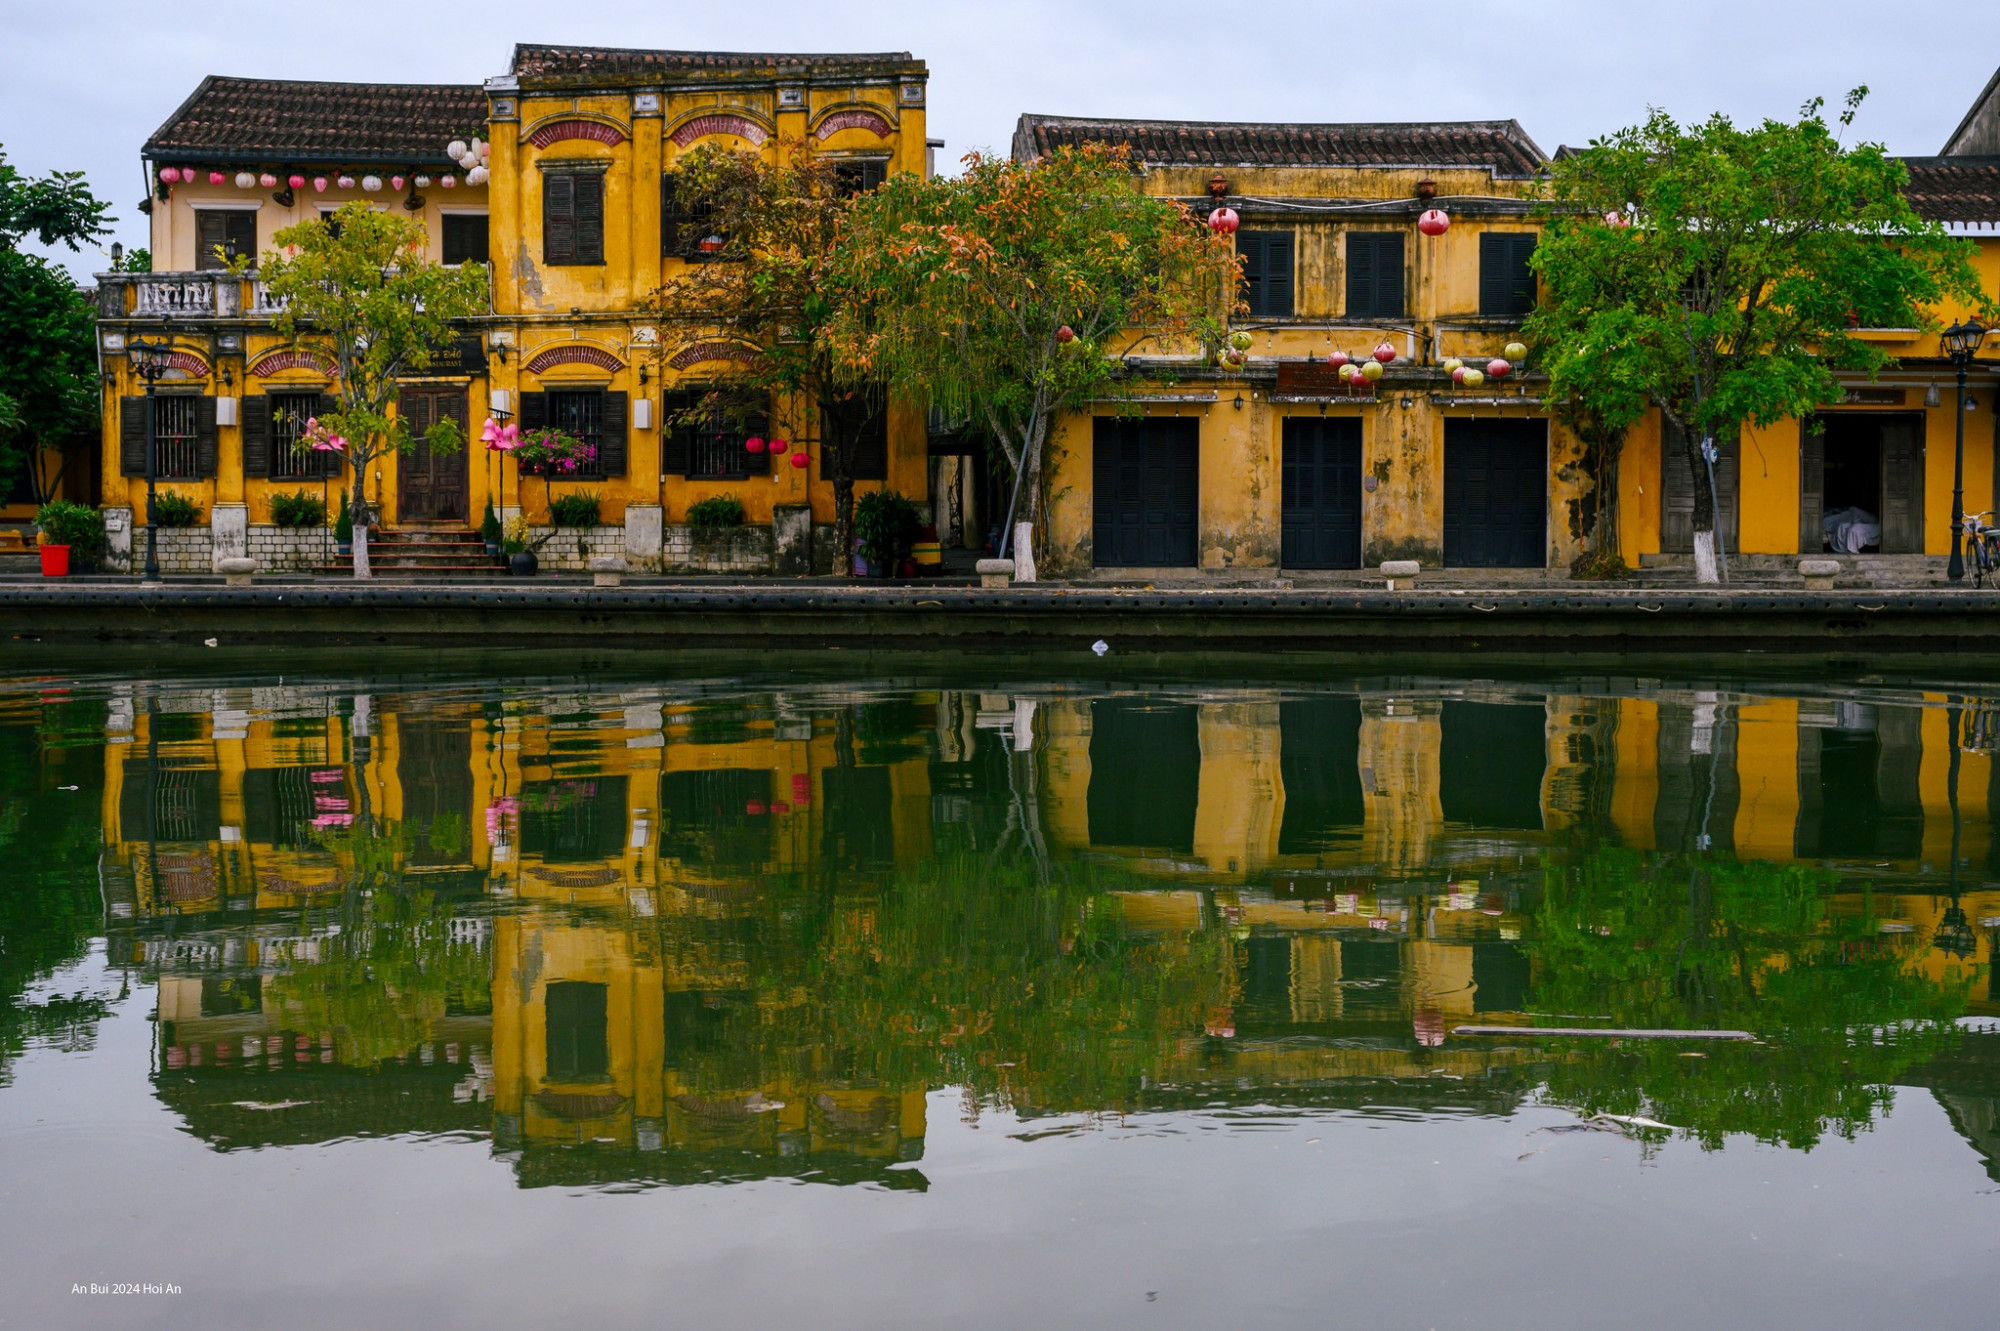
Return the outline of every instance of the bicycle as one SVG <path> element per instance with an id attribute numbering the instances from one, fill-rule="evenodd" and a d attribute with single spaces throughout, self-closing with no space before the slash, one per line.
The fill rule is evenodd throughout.
<path id="1" fill-rule="evenodd" d="M 1966 555 L 1973 568 L 1973 579 L 1976 589 L 1991 584 L 2000 587 L 2000 528 L 1981 521 L 1993 517 L 1991 510 L 1975 514 L 1969 513 L 1963 516 L 1964 535 L 1967 547 Z"/>

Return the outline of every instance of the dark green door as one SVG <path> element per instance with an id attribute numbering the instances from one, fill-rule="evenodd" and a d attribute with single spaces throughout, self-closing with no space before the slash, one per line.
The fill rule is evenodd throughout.
<path id="1" fill-rule="evenodd" d="M 1452 419 L 1445 422 L 1444 561 L 1447 567 L 1544 567 L 1546 563 L 1546 517 L 1548 484 L 1546 427 L 1541 421 Z"/>
<path id="2" fill-rule="evenodd" d="M 1283 424 L 1281 478 L 1281 562 L 1285 568 L 1318 569 L 1361 567 L 1361 478 L 1362 432 L 1359 418 L 1287 418 Z"/>
<path id="3" fill-rule="evenodd" d="M 1097 418 L 1094 431 L 1094 563 L 1100 567 L 1194 567 L 1197 562 L 1197 477 L 1199 421 L 1189 418 L 1124 419 Z"/>

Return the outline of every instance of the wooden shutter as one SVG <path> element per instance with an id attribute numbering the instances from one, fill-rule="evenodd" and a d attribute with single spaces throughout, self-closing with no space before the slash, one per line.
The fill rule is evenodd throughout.
<path id="1" fill-rule="evenodd" d="M 693 403 L 693 395 L 686 392 L 663 392 L 661 404 L 660 438 L 662 475 L 686 475 L 691 466 L 693 425 L 686 415 Z"/>
<path id="2" fill-rule="evenodd" d="M 548 395 L 544 392 L 521 392 L 520 397 L 519 425 L 523 432 L 548 428 Z"/>
<path id="3" fill-rule="evenodd" d="M 680 234 L 682 219 L 679 205 L 676 176 L 671 172 L 661 175 L 661 255 L 674 256 L 682 253 L 683 246 Z"/>
<path id="4" fill-rule="evenodd" d="M 1902 416 L 1884 416 L 1881 433 L 1883 511 L 1881 553 L 1921 553 L 1924 549 L 1924 452 L 1922 447 L 1921 418 Z"/>
<path id="5" fill-rule="evenodd" d="M 572 262 L 581 265 L 602 263 L 604 222 L 603 191 L 604 179 L 602 173 L 578 174 L 574 179 L 575 219 L 575 253 Z"/>
<path id="6" fill-rule="evenodd" d="M 1293 313 L 1294 269 L 1295 241 L 1291 231 L 1258 231 L 1239 234 L 1239 244 L 1245 256 L 1246 303 L 1252 316 L 1288 316 Z"/>
<path id="7" fill-rule="evenodd" d="M 551 172 L 544 175 L 543 225 L 544 229 L 544 263 L 550 265 L 568 265 L 577 263 L 576 185 L 580 177 L 572 174 Z"/>
<path id="8" fill-rule="evenodd" d="M 1480 236 L 1480 314 L 1485 317 L 1512 318 L 1524 317 L 1532 312 L 1534 304 L 1534 279 L 1529 263 L 1537 238 L 1533 233 L 1511 232 L 1488 232 Z"/>
<path id="9" fill-rule="evenodd" d="M 1800 495 L 1799 554 L 1818 555 L 1825 549 L 1824 514 L 1824 459 L 1825 451 L 1824 422 L 1817 417 L 1808 417 L 1800 422 L 1800 460 L 1801 490 Z"/>
<path id="10" fill-rule="evenodd" d="M 271 469 L 270 444 L 270 401 L 267 396 L 245 394 L 240 402 L 244 476 L 249 477 L 268 477 Z"/>
<path id="11" fill-rule="evenodd" d="M 217 474 L 218 439 L 216 397 L 205 395 L 196 400 L 196 434 L 198 454 L 198 479 L 214 479 Z"/>
<path id="12" fill-rule="evenodd" d="M 602 475 L 608 477 L 625 475 L 627 468 L 627 414 L 628 394 L 623 391 L 605 391 L 603 398 L 600 426 L 599 455 L 599 469 Z"/>
<path id="13" fill-rule="evenodd" d="M 210 210 L 197 210 L 196 215 L 197 241 L 196 270 L 215 270 L 225 266 L 225 261 L 217 252 L 227 247 L 226 225 L 229 214 Z"/>
<path id="14" fill-rule="evenodd" d="M 849 442 L 849 474 L 852 479 L 886 481 L 888 462 L 888 415 L 886 406 L 877 401 L 864 406 L 857 404 L 852 410 L 861 417 Z"/>
<path id="15" fill-rule="evenodd" d="M 128 395 L 120 397 L 120 473 L 127 477 L 143 477 L 146 470 L 146 401 L 144 395 Z"/>
<path id="16" fill-rule="evenodd" d="M 1387 232 L 1349 232 L 1347 247 L 1347 314 L 1353 318 L 1394 318 L 1403 315 L 1403 238 L 1401 233 Z"/>
<path id="17" fill-rule="evenodd" d="M 768 450 L 754 454 L 744 451 L 743 465 L 746 476 L 768 475 L 772 467 L 772 459 Z M 768 441 L 768 416 L 762 411 L 746 412 L 743 432 L 746 437 L 763 437 Z"/>
<path id="18" fill-rule="evenodd" d="M 1694 477 L 1680 428 L 1663 419 L 1661 465 L 1661 550 L 1668 553 L 1692 553 L 1693 546 Z M 1725 554 L 1735 552 L 1738 528 L 1736 496 L 1740 449 L 1733 442 L 1719 441 L 1715 475 L 1718 528 L 1722 533 Z"/>
<path id="19" fill-rule="evenodd" d="M 250 258 L 254 263 L 257 253 L 257 232 L 256 227 L 257 213 L 253 211 L 234 211 L 222 214 L 226 218 L 227 248 L 232 258 Z"/>

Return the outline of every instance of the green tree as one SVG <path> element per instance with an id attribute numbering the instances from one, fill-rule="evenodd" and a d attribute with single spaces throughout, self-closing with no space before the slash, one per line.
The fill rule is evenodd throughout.
<path id="1" fill-rule="evenodd" d="M 1795 123 L 1770 120 L 1746 130 L 1721 115 L 1684 127 L 1661 111 L 1550 165 L 1548 220 L 1534 259 L 1544 297 L 1526 329 L 1547 372 L 1558 414 L 1591 424 L 1602 438 L 1616 438 L 1654 407 L 1682 438 L 1681 454 L 1662 463 L 1689 467 L 1693 483 L 1696 569 L 1702 582 L 1719 581 L 1712 457 L 1704 441 L 1732 448 L 1742 428 L 1801 416 L 1841 398 L 1841 373 L 1876 373 L 1893 359 L 1850 331 L 1859 326 L 1935 327 L 1932 307 L 1948 298 L 1988 311 L 1971 264 L 1971 245 L 1918 216 L 1902 193 L 1908 173 L 1880 144 L 1844 145 L 1813 102 Z M 1839 125 L 1849 126 L 1866 89 L 1850 94 Z"/>
<path id="2" fill-rule="evenodd" d="M 681 205 L 680 233 L 667 239 L 676 252 L 692 257 L 653 294 L 652 317 L 681 336 L 662 339 L 658 357 L 667 360 L 687 336 L 710 336 L 760 349 L 756 358 L 734 363 L 693 411 L 724 416 L 783 397 L 817 415 L 819 473 L 834 489 L 836 551 L 852 546 L 854 453 L 864 432 L 878 425 L 886 407 L 880 388 L 824 334 L 844 294 L 827 280 L 841 239 L 849 198 L 833 162 L 812 156 L 802 145 L 786 143 L 779 161 L 705 145 L 678 162 L 670 185 Z M 834 572 L 845 573 L 849 563 L 837 556 Z"/>
<path id="3" fill-rule="evenodd" d="M 272 297 L 283 304 L 275 328 L 296 346 L 323 356 L 333 368 L 336 409 L 318 420 L 320 432 L 338 445 L 357 480 L 350 501 L 355 577 L 370 577 L 366 537 L 370 518 L 364 482 L 374 461 L 392 452 L 413 450 L 418 439 L 393 411 L 401 377 L 423 371 L 455 334 L 454 322 L 488 309 L 487 269 L 481 264 L 440 265 L 425 258 L 426 232 L 419 221 L 354 202 L 343 207 L 327 222 L 305 221 L 279 232 L 259 266 Z M 455 422 L 446 417 L 423 436 L 433 450 L 447 453 L 465 444 Z"/>
<path id="4" fill-rule="evenodd" d="M 0 363 L 0 494 L 16 488 L 25 475 L 29 495 L 38 506 L 53 498 L 71 461 L 86 452 L 92 441 L 81 436 L 98 417 L 93 308 L 63 267 L 19 250 L 20 243 L 29 237 L 46 246 L 62 244 L 74 252 L 105 234 L 108 205 L 93 197 L 79 172 L 57 172 L 41 178 L 24 177 L 0 155 L 0 342 L 9 352 Z M 62 460 L 52 475 L 44 465 L 44 450 L 57 453 Z"/>
<path id="5" fill-rule="evenodd" d="M 970 155 L 959 178 L 896 177 L 855 202 L 828 278 L 841 298 L 826 333 L 837 355 L 905 397 L 974 423 L 998 443 L 1015 478 L 1017 531 L 1040 532 L 1047 437 L 1052 423 L 1091 400 L 1119 396 L 1127 379 L 1121 356 L 1150 341 L 1167 350 L 1218 346 L 1238 271 L 1231 243 L 1199 223 L 1182 204 L 1140 193 L 1126 149 L 1095 146 L 1059 151 L 1032 163 Z M 1015 550 L 1023 578 L 1033 577 L 1033 550 Z"/>

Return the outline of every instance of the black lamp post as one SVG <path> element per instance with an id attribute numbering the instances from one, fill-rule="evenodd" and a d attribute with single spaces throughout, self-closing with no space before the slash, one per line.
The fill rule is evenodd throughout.
<path id="1" fill-rule="evenodd" d="M 144 381 L 146 402 L 146 445 L 145 468 L 146 492 L 146 545 L 143 580 L 149 584 L 160 580 L 156 546 L 156 489 L 157 429 L 156 382 L 170 370 L 171 343 L 134 339 L 126 345 L 133 372 Z"/>
<path id="2" fill-rule="evenodd" d="M 1952 542 L 1947 571 L 1948 580 L 1958 581 L 1964 578 L 1964 564 L 1962 555 L 1964 420 L 1966 404 L 1967 371 L 1988 330 L 1973 319 L 1947 327 L 1941 338 L 1943 348 L 1956 369 L 1958 394 L 1956 401 L 1957 413 L 1952 514 Z"/>

